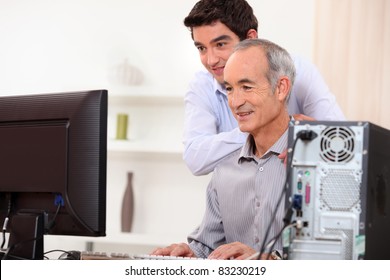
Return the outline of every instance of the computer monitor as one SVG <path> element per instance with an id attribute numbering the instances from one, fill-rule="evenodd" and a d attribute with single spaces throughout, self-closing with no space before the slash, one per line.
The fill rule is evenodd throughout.
<path id="1" fill-rule="evenodd" d="M 26 259 L 43 259 L 43 234 L 87 236 L 105 236 L 106 222 L 107 111 L 107 90 L 92 90 L 90 91 L 6 96 L 0 97 L 0 222 L 4 221 L 3 238 L 6 230 L 9 234 L 8 246 L 3 248 L 3 255 Z"/>

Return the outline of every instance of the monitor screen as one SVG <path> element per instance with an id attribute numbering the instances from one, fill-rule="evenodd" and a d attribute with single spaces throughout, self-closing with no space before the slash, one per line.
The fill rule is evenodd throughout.
<path id="1" fill-rule="evenodd" d="M 93 90 L 76 92 L 6 96 L 0 97 L 0 221 L 4 221 L 2 249 L 7 255 L 30 259 L 43 259 L 43 234 L 90 236 L 104 236 L 106 225 L 106 186 L 107 130 L 107 90 Z M 10 232 L 7 248 L 3 248 L 5 231 Z"/>

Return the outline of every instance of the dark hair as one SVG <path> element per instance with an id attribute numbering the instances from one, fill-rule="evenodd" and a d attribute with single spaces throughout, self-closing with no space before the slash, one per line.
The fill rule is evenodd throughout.
<path id="1" fill-rule="evenodd" d="M 189 14 L 184 20 L 184 25 L 191 30 L 191 34 L 193 37 L 192 31 L 193 27 L 197 27 L 205 25 L 209 25 L 216 21 L 219 21 L 224 24 L 242 40 L 246 39 L 248 31 L 254 28 L 257 32 L 258 22 L 254 14 L 251 6 L 244 0 L 201 0 L 196 3 Z"/>

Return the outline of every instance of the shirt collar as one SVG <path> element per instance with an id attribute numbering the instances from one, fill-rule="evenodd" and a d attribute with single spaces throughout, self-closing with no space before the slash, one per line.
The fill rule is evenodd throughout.
<path id="1" fill-rule="evenodd" d="M 226 90 L 224 86 L 225 85 L 220 84 L 213 76 L 213 88 L 215 93 L 219 93 L 224 95 L 227 96 Z"/>
<path id="2" fill-rule="evenodd" d="M 247 139 L 245 144 L 241 150 L 238 160 L 240 164 L 244 159 L 249 160 L 255 160 L 257 159 L 254 153 L 255 147 L 254 139 L 252 135 L 248 135 Z M 286 149 L 287 145 L 288 133 L 288 129 L 286 129 L 286 130 L 283 134 L 267 151 L 262 157 L 263 158 L 267 157 L 272 153 L 278 155 L 280 154 Z"/>

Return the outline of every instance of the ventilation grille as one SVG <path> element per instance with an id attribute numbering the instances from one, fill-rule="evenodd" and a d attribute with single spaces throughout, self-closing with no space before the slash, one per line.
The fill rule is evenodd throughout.
<path id="1" fill-rule="evenodd" d="M 344 254 L 344 259 L 347 260 L 352 260 L 353 258 L 353 249 L 354 239 L 353 230 L 344 229 L 340 229 L 326 228 L 324 234 L 327 235 L 336 235 L 340 236 L 340 240 L 342 240 L 342 247 L 343 245 L 342 251 Z"/>
<path id="2" fill-rule="evenodd" d="M 321 150 L 320 154 L 322 159 L 326 162 L 342 163 L 346 163 L 352 159 L 354 155 L 355 145 L 355 136 L 352 130 L 348 128 L 344 127 L 328 127 L 322 131 L 321 136 Z"/>
<path id="3" fill-rule="evenodd" d="M 356 173 L 352 170 L 344 169 L 330 169 L 320 178 L 320 202 L 321 208 L 331 211 L 356 211 L 361 212 L 360 201 L 360 193 L 361 177 L 361 173 Z"/>

